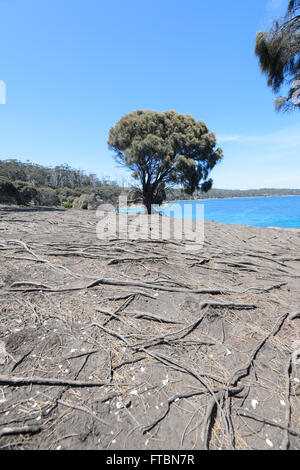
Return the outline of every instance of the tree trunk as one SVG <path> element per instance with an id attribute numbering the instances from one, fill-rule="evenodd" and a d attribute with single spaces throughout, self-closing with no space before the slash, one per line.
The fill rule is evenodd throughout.
<path id="1" fill-rule="evenodd" d="M 146 208 L 148 214 L 151 215 L 152 211 L 151 212 L 151 208 L 153 201 L 153 195 L 152 193 L 148 194 L 150 193 L 143 195 L 143 201 L 144 205 Z"/>

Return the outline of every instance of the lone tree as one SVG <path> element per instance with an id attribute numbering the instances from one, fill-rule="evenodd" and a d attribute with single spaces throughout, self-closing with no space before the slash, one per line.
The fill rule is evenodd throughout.
<path id="1" fill-rule="evenodd" d="M 196 121 L 192 116 L 179 114 L 174 111 L 161 112 L 148 111 L 135 111 L 124 116 L 109 132 L 108 146 L 115 152 L 115 157 L 119 163 L 133 171 L 132 176 L 140 182 L 143 202 L 149 215 L 151 212 L 151 204 L 160 203 L 165 199 L 165 185 L 181 185 L 187 193 L 192 194 L 195 190 L 201 188 L 204 192 L 212 188 L 212 180 L 208 178 L 209 173 L 222 158 L 223 154 L 220 148 L 214 149 L 216 145 L 216 136 L 210 132 L 203 121 Z"/>
<path id="2" fill-rule="evenodd" d="M 290 0 L 288 6 L 286 15 L 282 18 L 274 22 L 272 28 L 266 32 L 258 32 L 256 38 L 255 52 L 259 59 L 261 71 L 266 74 L 268 86 L 272 88 L 274 92 L 278 94 L 281 88 L 285 85 L 289 87 L 287 96 L 278 96 L 275 101 L 275 106 L 277 110 L 287 111 L 300 107 L 300 13 L 300 0 Z"/>

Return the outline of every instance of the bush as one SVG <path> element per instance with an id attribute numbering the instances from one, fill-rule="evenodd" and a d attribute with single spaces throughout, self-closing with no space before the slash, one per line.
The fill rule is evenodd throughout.
<path id="1" fill-rule="evenodd" d="M 72 208 L 73 206 L 73 204 L 71 203 L 66 203 L 62 204 L 62 207 L 67 208 Z"/>
<path id="2" fill-rule="evenodd" d="M 44 206 L 59 206 L 60 204 L 60 200 L 55 190 L 48 187 L 42 187 L 44 188 L 39 188 L 38 191 L 36 199 L 39 205 Z"/>
<path id="3" fill-rule="evenodd" d="M 80 196 L 82 192 L 80 189 L 62 188 L 61 188 L 57 190 L 57 194 L 59 198 L 62 205 L 66 203 L 72 203 L 75 198 Z"/>
<path id="4" fill-rule="evenodd" d="M 98 194 L 83 194 L 78 198 L 74 199 L 73 204 L 73 208 L 75 209 L 92 210 L 96 210 L 99 205 L 103 203 L 103 201 Z"/>
<path id="5" fill-rule="evenodd" d="M 21 181 L 17 181 L 14 183 L 19 193 L 22 204 L 25 205 L 36 201 L 37 200 L 38 192 L 37 190 L 32 184 Z"/>
<path id="6" fill-rule="evenodd" d="M 7 178 L 3 177 L 0 176 L 0 203 L 19 204 L 21 204 L 21 200 L 20 195 L 17 189 Z"/>

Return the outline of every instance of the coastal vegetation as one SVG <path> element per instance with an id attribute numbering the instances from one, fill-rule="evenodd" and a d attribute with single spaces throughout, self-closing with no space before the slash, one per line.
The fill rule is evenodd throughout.
<path id="1" fill-rule="evenodd" d="M 73 169 L 66 164 L 57 166 L 53 168 L 46 167 L 28 162 L 24 163 L 14 159 L 0 161 L 0 203 L 4 203 L 28 205 L 30 204 L 44 206 L 62 206 L 68 208 L 74 205 L 79 208 L 87 208 L 92 201 L 102 201 L 116 204 L 122 189 L 117 183 L 107 178 L 100 179 L 94 174 L 87 174 L 80 170 Z"/>
<path id="2" fill-rule="evenodd" d="M 93 175 L 87 175 L 83 171 L 75 170 L 67 165 L 63 165 L 53 168 L 45 167 L 31 163 L 25 163 L 15 160 L 0 161 L 0 204 L 14 204 L 25 206 L 31 205 L 48 206 L 61 206 L 67 209 L 73 208 L 82 209 L 95 209 L 99 202 L 110 203 L 114 205 L 118 204 L 118 197 L 123 193 L 127 194 L 129 203 L 143 203 L 143 193 L 140 188 L 122 185 L 109 179 L 100 179 Z M 286 189 L 268 188 L 243 190 L 211 188 L 207 191 L 199 189 L 194 191 L 193 195 L 179 187 L 169 187 L 162 183 L 156 187 L 155 203 L 160 204 L 165 200 L 182 200 L 220 198 L 253 197 L 300 196 L 300 189 Z"/>

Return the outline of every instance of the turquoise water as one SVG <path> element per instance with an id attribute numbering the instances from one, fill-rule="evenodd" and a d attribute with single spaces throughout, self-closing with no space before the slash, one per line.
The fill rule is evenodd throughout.
<path id="1" fill-rule="evenodd" d="M 246 198 L 220 199 L 215 199 L 196 201 L 178 201 L 172 202 L 168 205 L 162 205 L 159 209 L 165 216 L 184 218 L 196 218 L 196 214 L 197 204 L 204 205 L 204 216 L 205 220 L 211 220 L 218 222 L 232 224 L 265 227 L 296 228 L 300 229 L 300 195 L 293 197 L 268 197 Z"/>

